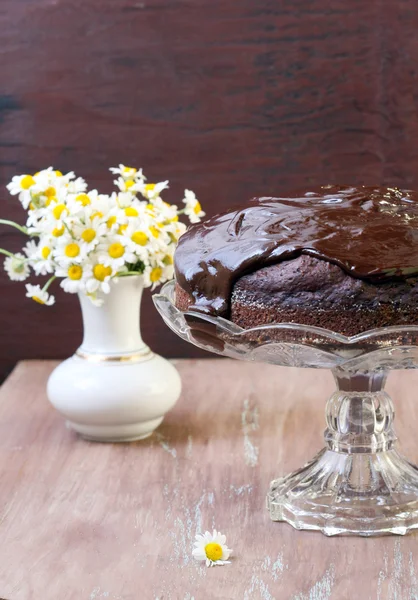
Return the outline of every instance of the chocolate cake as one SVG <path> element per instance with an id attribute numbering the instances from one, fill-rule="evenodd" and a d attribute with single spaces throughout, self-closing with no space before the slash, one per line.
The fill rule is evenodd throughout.
<path id="1" fill-rule="evenodd" d="M 323 186 L 285 197 L 253 199 L 245 208 L 232 210 L 192 226 L 181 238 L 175 254 L 176 304 L 180 310 L 193 310 L 227 318 L 244 328 L 273 323 L 290 322 L 322 327 L 350 336 L 374 328 L 393 325 L 418 324 L 418 193 L 397 188 L 338 186 Z"/>

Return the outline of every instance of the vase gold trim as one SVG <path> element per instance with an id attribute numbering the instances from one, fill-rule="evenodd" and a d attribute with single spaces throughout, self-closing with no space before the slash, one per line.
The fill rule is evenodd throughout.
<path id="1" fill-rule="evenodd" d="M 142 362 L 151 359 L 155 354 L 146 346 L 144 349 L 133 353 L 116 355 L 108 354 L 90 353 L 78 348 L 75 353 L 78 358 L 95 363 L 113 363 L 136 362 Z"/>

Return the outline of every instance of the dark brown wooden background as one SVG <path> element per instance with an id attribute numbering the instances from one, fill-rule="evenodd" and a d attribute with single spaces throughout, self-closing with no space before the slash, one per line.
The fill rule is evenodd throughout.
<path id="1" fill-rule="evenodd" d="M 71 169 L 105 191 L 109 190 L 108 166 L 122 163 L 143 166 L 150 180 L 171 179 L 169 200 L 175 201 L 186 186 L 196 191 L 208 215 L 258 194 L 275 194 L 303 184 L 336 182 L 389 183 L 418 188 L 418 108 L 417 104 L 418 6 L 415 0 L 130 0 L 0 0 L 0 110 L 1 216 L 12 218 L 24 218 L 16 200 L 9 198 L 3 186 L 15 173 L 32 172 L 51 165 L 64 171 Z M 19 358 L 66 357 L 81 341 L 81 319 L 76 297 L 58 293 L 57 304 L 49 310 L 25 299 L 23 285 L 10 283 L 4 274 L 0 278 L 0 370 L 3 374 Z M 146 293 L 143 316 L 144 337 L 155 350 L 167 356 L 192 356 L 198 351 L 176 338 L 161 322 Z M 22 241 L 19 235 L 1 228 L 0 245 L 17 250 Z"/>

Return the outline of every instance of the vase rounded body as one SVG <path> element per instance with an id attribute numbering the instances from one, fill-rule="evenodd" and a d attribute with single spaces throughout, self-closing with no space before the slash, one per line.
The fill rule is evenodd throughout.
<path id="1" fill-rule="evenodd" d="M 84 334 L 82 344 L 74 355 L 59 365 L 52 373 L 48 381 L 47 392 L 50 402 L 67 420 L 68 426 L 86 438 L 98 441 L 130 441 L 148 437 L 161 423 L 166 412 L 172 408 L 180 395 L 181 381 L 177 370 L 165 359 L 153 353 L 142 341 L 139 324 L 140 308 L 143 287 L 140 275 L 121 278 L 117 283 L 112 283 L 110 293 L 104 296 L 104 303 L 100 307 L 93 305 L 89 298 L 83 294 L 79 295 L 83 318 Z"/>

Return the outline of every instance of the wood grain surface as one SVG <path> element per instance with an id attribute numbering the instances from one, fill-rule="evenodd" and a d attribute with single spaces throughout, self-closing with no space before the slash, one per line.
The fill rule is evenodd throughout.
<path id="1" fill-rule="evenodd" d="M 0 391 L 0 596 L 10 600 L 288 600 L 413 600 L 418 598 L 418 532 L 405 537 L 361 538 L 327 538 L 320 533 L 296 531 L 286 524 L 271 522 L 265 507 L 265 495 L 271 479 L 298 467 L 321 447 L 325 399 L 334 387 L 329 372 L 289 369 L 217 359 L 174 361 L 183 379 L 183 397 L 152 438 L 146 441 L 119 445 L 88 443 L 74 436 L 46 401 L 45 384 L 54 362 L 21 362 Z M 397 372 L 390 375 L 388 387 L 398 409 L 397 430 L 403 442 L 402 449 L 410 459 L 418 461 L 416 434 L 418 372 Z M 227 535 L 228 545 L 234 549 L 231 565 L 207 569 L 191 557 L 195 533 L 216 527 Z"/>
<path id="2" fill-rule="evenodd" d="M 388 183 L 417 188 L 418 140 L 417 82 L 418 38 L 418 5 L 410 0 L 358 0 L 331 2 L 324 0 L 77 0 L 2 0 L 0 8 L 0 162 L 1 216 L 23 218 L 18 204 L 7 196 L 3 186 L 17 172 L 33 172 L 51 164 L 64 171 L 72 169 L 106 192 L 111 181 L 105 169 L 120 162 L 143 165 L 151 180 L 171 179 L 170 201 L 178 198 L 185 186 L 196 191 L 209 215 L 256 195 L 278 194 L 291 188 L 318 183 Z M 59 293 L 57 306 L 50 310 L 37 309 L 25 299 L 22 285 L 10 283 L 0 275 L 0 371 L 5 372 L 18 358 L 60 358 L 71 354 L 81 339 L 81 321 L 75 298 Z M 147 300 L 144 312 L 144 337 L 156 351 L 171 356 L 197 356 L 198 351 L 170 333 Z M 20 236 L 1 228 L 0 244 L 16 250 L 21 246 Z"/>

